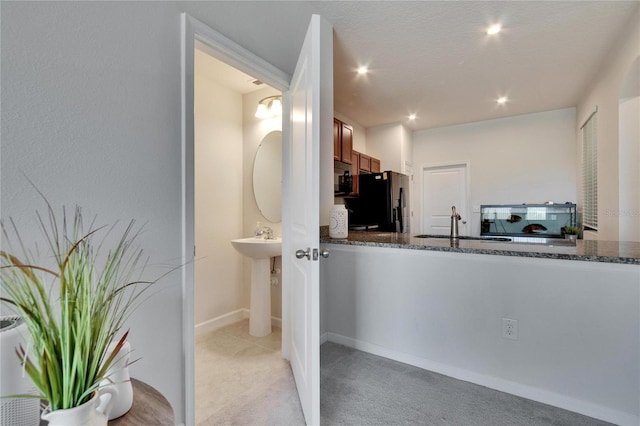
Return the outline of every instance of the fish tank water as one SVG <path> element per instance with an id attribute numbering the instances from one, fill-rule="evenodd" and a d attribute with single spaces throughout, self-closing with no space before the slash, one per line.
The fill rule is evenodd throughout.
<path id="1" fill-rule="evenodd" d="M 563 238 L 565 226 L 576 226 L 576 204 L 567 203 L 565 204 L 531 204 L 509 205 L 482 205 L 480 214 L 481 236 L 507 236 L 553 238 Z"/>

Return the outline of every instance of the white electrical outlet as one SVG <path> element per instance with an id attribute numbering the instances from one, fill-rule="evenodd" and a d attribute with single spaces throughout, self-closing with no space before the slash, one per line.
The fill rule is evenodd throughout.
<path id="1" fill-rule="evenodd" d="M 502 318 L 502 337 L 507 339 L 516 340 L 518 339 L 518 321 L 514 319 Z"/>

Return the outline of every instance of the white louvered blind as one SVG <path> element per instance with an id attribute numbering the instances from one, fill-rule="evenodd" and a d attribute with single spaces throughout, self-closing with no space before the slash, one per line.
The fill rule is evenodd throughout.
<path id="1" fill-rule="evenodd" d="M 598 230 L 598 190 L 597 167 L 597 108 L 582 126 L 582 167 L 583 189 L 583 224 L 586 229 Z"/>

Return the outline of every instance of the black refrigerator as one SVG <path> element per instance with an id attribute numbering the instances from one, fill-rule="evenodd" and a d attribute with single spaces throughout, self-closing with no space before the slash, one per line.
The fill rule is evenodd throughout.
<path id="1" fill-rule="evenodd" d="M 376 229 L 382 231 L 408 233 L 410 228 L 409 187 L 409 176 L 397 172 L 385 171 L 380 173 L 364 174 L 359 175 L 359 197 L 345 200 L 347 208 L 350 212 L 349 223 L 355 228 L 363 225 L 370 229 Z"/>

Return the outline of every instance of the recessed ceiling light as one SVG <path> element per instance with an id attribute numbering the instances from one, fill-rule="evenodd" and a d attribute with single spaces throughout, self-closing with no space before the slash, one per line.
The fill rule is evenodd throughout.
<path id="1" fill-rule="evenodd" d="M 410 114 L 408 118 L 408 119 L 412 121 L 416 119 L 416 114 Z"/>
<path id="2" fill-rule="evenodd" d="M 489 35 L 493 35 L 498 33 L 500 32 L 502 28 L 500 24 L 496 24 L 491 26 L 487 29 L 487 34 Z"/>
<path id="3" fill-rule="evenodd" d="M 365 66 L 361 66 L 357 69 L 357 73 L 361 75 L 363 75 L 367 73 L 368 72 L 368 68 Z"/>
<path id="4" fill-rule="evenodd" d="M 496 100 L 496 102 L 499 104 L 505 104 L 507 101 L 508 100 L 507 97 L 501 97 Z"/>

